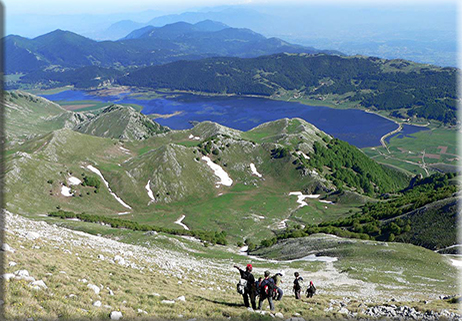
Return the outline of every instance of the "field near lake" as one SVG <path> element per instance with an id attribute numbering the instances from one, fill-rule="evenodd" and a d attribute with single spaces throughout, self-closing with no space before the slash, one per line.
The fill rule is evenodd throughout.
<path id="1" fill-rule="evenodd" d="M 436 128 L 432 128 L 428 131 L 421 131 L 405 137 L 392 137 L 388 143 L 390 153 L 382 147 L 366 148 L 364 150 L 366 154 L 377 161 L 402 168 L 412 173 L 420 173 L 426 175 L 428 171 L 441 169 L 442 171 L 452 170 L 456 171 L 460 157 L 457 142 L 458 132 L 454 129 Z"/>

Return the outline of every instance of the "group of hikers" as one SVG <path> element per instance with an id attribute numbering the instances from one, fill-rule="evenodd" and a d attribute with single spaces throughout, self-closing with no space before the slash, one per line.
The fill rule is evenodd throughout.
<path id="1" fill-rule="evenodd" d="M 282 279 L 283 273 L 279 272 L 272 276 L 269 270 L 264 272 L 264 277 L 260 277 L 257 282 L 252 273 L 253 268 L 251 264 L 247 264 L 245 271 L 236 265 L 233 267 L 239 270 L 241 279 L 237 285 L 237 292 L 242 294 L 245 306 L 254 310 L 257 310 L 256 301 L 256 297 L 259 296 L 258 305 L 258 310 L 261 310 L 263 301 L 268 300 L 271 311 L 274 311 L 274 304 L 273 300 L 282 301 L 283 292 L 280 286 L 281 283 L 283 283 Z M 294 276 L 293 289 L 296 299 L 301 299 L 302 284 L 303 278 L 295 271 Z M 306 292 L 307 297 L 310 298 L 315 294 L 316 288 L 311 280 Z"/>

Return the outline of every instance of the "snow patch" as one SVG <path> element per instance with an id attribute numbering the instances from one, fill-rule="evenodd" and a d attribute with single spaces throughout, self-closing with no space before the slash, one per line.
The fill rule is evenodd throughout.
<path id="1" fill-rule="evenodd" d="M 297 202 L 299 205 L 299 207 L 307 206 L 308 204 L 304 201 L 306 198 L 315 199 L 320 197 L 320 194 L 313 194 L 305 195 L 301 193 L 303 192 L 290 192 L 289 195 L 290 196 L 294 195 L 297 196 Z"/>
<path id="2" fill-rule="evenodd" d="M 301 151 L 297 151 L 296 154 L 298 155 L 302 155 L 304 158 L 309 160 L 310 158 L 310 157 L 306 155 L 306 154 Z"/>
<path id="3" fill-rule="evenodd" d="M 194 140 L 200 140 L 201 138 L 197 136 L 195 136 L 191 134 L 190 134 L 188 138 Z"/>
<path id="4" fill-rule="evenodd" d="M 250 163 L 250 167 L 252 174 L 258 176 L 258 177 L 262 177 L 262 176 L 257 170 L 254 163 Z"/>
<path id="5" fill-rule="evenodd" d="M 313 254 L 306 256 L 299 259 L 297 259 L 289 261 L 285 261 L 285 262 L 302 261 L 306 261 L 311 262 L 315 261 L 326 262 L 334 262 L 338 260 L 338 258 L 337 257 L 321 256 L 317 256 Z"/>
<path id="6" fill-rule="evenodd" d="M 69 185 L 78 185 L 82 183 L 82 181 L 76 177 L 72 176 L 67 179 Z"/>
<path id="7" fill-rule="evenodd" d="M 155 202 L 155 199 L 152 191 L 150 187 L 150 180 L 149 180 L 145 187 L 145 188 L 147 191 L 148 195 L 151 200 L 148 204 L 149 205 L 153 202 Z"/>
<path id="8" fill-rule="evenodd" d="M 462 260 L 452 259 L 451 258 L 452 265 L 460 269 L 462 269 Z"/>
<path id="9" fill-rule="evenodd" d="M 243 217 L 243 219 L 251 219 L 255 222 L 259 222 L 264 219 L 265 219 L 265 216 L 258 215 L 254 214 L 250 214 L 250 216 Z"/>
<path id="10" fill-rule="evenodd" d="M 206 161 L 207 165 L 214 171 L 214 174 L 221 180 L 217 183 L 218 185 L 231 186 L 233 182 L 233 181 L 229 176 L 223 169 L 222 167 L 212 162 L 210 158 L 206 156 L 202 156 L 202 160 Z"/>
<path id="11" fill-rule="evenodd" d="M 87 168 L 91 171 L 97 174 L 103 181 L 105 185 L 108 189 L 111 195 L 123 206 L 129 209 L 133 209 L 121 199 L 114 193 L 112 191 L 109 186 L 108 182 L 105 179 L 100 171 L 96 168 L 91 165 L 87 165 Z"/>
<path id="12" fill-rule="evenodd" d="M 184 229 L 189 230 L 189 228 L 183 223 L 182 222 L 185 217 L 185 215 L 182 215 L 179 219 L 174 222 L 176 224 L 181 225 Z"/>
<path id="13" fill-rule="evenodd" d="M 118 213 L 119 217 L 121 215 L 126 215 L 130 213 L 131 212 L 120 212 Z"/>
<path id="14" fill-rule="evenodd" d="M 61 188 L 61 194 L 66 197 L 70 197 L 74 195 L 71 192 L 71 188 L 64 185 L 62 185 Z"/>
<path id="15" fill-rule="evenodd" d="M 119 147 L 124 153 L 129 154 L 130 154 L 130 150 L 127 149 L 122 146 L 119 146 Z"/>
<path id="16" fill-rule="evenodd" d="M 331 201 L 325 200 L 319 200 L 319 202 L 327 204 L 335 204 Z"/>

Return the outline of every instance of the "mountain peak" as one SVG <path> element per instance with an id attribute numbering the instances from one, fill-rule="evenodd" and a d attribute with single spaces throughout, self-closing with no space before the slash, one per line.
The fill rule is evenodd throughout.
<path id="1" fill-rule="evenodd" d="M 230 27 L 226 24 L 208 19 L 207 20 L 201 21 L 194 24 L 194 26 L 197 30 L 210 32 L 219 31 Z"/>
<path id="2" fill-rule="evenodd" d="M 217 123 L 209 121 L 203 121 L 194 126 L 194 128 L 190 130 L 193 135 L 201 137 L 201 139 L 205 139 L 219 134 L 223 135 L 227 135 L 235 138 L 239 138 L 241 134 L 240 130 L 231 129 L 233 128 L 226 127 Z"/>
<path id="3" fill-rule="evenodd" d="M 127 107 L 118 105 L 112 105 L 107 107 L 97 116 L 77 126 L 76 130 L 82 133 L 98 136 L 115 138 L 127 140 L 142 140 L 148 138 L 157 134 L 166 132 L 168 129 L 151 120 L 146 116 L 138 112 L 131 107 Z"/>
<path id="4" fill-rule="evenodd" d="M 45 43 L 57 41 L 80 42 L 86 42 L 93 43 L 94 41 L 90 39 L 70 31 L 59 29 L 54 30 L 48 33 L 37 37 L 32 40 L 41 43 Z"/>

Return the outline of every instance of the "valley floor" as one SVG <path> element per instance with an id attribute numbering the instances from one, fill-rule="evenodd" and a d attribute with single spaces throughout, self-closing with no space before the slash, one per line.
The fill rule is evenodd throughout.
<path id="1" fill-rule="evenodd" d="M 412 292 L 402 291 L 401 295 L 397 295 L 396 289 L 377 283 L 363 281 L 353 276 L 333 259 L 326 262 L 303 259 L 280 261 L 242 256 L 235 248 L 218 246 L 206 248 L 196 240 L 153 233 L 148 235 L 150 241 L 145 241 L 141 244 L 128 244 L 117 240 L 66 229 L 57 225 L 33 220 L 7 212 L 6 217 L 5 242 L 2 247 L 4 255 L 5 270 L 3 276 L 5 293 L 3 306 L 7 320 L 107 319 L 121 312 L 124 319 L 223 319 L 261 320 L 276 318 L 288 319 L 295 317 L 306 320 L 323 318 L 336 319 L 347 317 L 357 318 L 388 315 L 386 311 L 395 309 L 395 316 L 405 318 L 420 318 L 435 320 L 442 317 L 453 320 L 460 320 L 456 305 L 447 299 L 442 300 L 439 296 L 444 293 Z M 249 311 L 242 306 L 242 298 L 236 293 L 235 286 L 239 278 L 233 264 L 244 267 L 250 260 L 254 266 L 254 276 L 259 277 L 267 268 L 273 272 L 282 271 L 284 275 L 282 287 L 286 295 L 281 302 L 277 302 L 274 316 L 264 304 L 263 314 Z M 291 292 L 293 271 L 300 271 L 306 282 L 313 280 L 319 289 L 315 298 L 296 301 Z M 396 283 L 408 282 L 397 276 Z"/>

